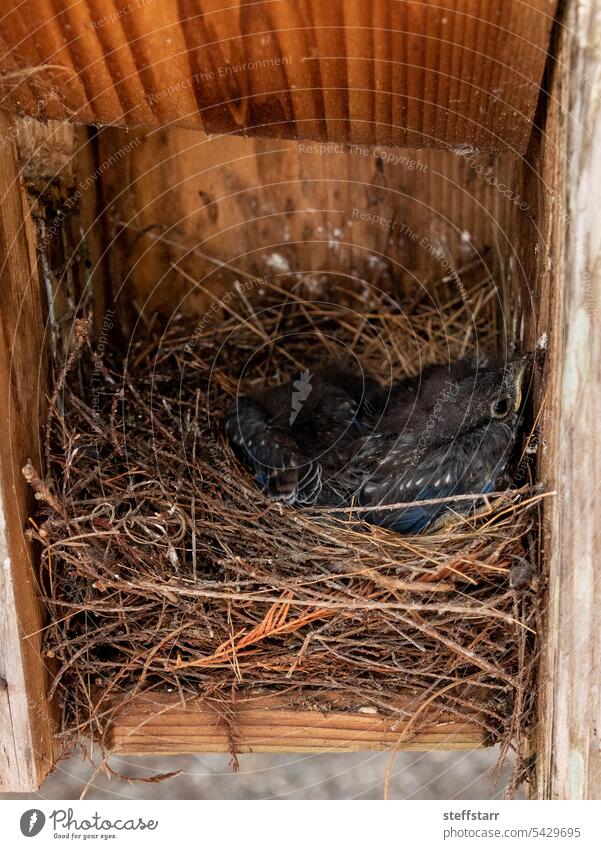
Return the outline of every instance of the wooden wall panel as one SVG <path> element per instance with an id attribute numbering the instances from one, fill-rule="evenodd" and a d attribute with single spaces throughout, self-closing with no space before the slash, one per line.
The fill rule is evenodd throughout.
<path id="1" fill-rule="evenodd" d="M 26 198 L 21 187 L 10 120 L 0 112 L 0 132 L 3 139 L 9 139 L 0 149 L 0 314 L 2 318 L 0 333 L 0 407 L 2 418 L 2 437 L 0 441 L 0 790 L 25 792 L 36 790 L 54 763 L 57 748 L 53 737 L 55 716 L 46 696 L 48 678 L 42 646 L 43 620 L 31 550 L 23 533 L 32 510 L 31 495 L 20 471 L 29 456 L 39 463 L 39 436 L 45 401 L 47 371 L 42 296 L 36 270 L 35 239 Z"/>
<path id="2" fill-rule="evenodd" d="M 449 269 L 445 262 L 456 268 L 490 249 L 508 270 L 523 282 L 524 268 L 515 237 L 533 214 L 522 193 L 524 164 L 518 157 L 438 151 L 282 141 L 215 137 L 184 130 L 154 131 L 147 134 L 106 129 L 99 136 L 95 168 L 113 160 L 114 165 L 101 171 L 102 194 L 114 239 L 107 244 L 105 259 L 110 259 L 115 291 L 125 309 L 132 300 L 147 309 L 202 311 L 208 302 L 201 289 L 171 269 L 175 260 L 193 280 L 218 293 L 236 280 L 235 268 L 257 276 L 268 275 L 340 273 L 376 284 L 390 277 L 407 291 L 445 276 Z"/>
<path id="3" fill-rule="evenodd" d="M 0 41 L 0 75 L 4 107 L 41 118 L 67 118 L 76 122 L 152 127 L 175 123 L 212 133 L 247 132 L 260 135 L 408 146 L 468 145 L 500 151 L 525 152 L 530 134 L 557 0 L 344 0 L 89 0 L 5 0 Z"/>
<path id="4" fill-rule="evenodd" d="M 599 98 L 601 23 L 598 5 L 590 0 L 570 0 L 559 36 L 559 52 L 550 94 L 541 165 L 544 201 L 541 219 L 545 226 L 546 267 L 542 290 L 551 297 L 552 317 L 547 351 L 549 383 L 544 428 L 543 476 L 558 494 L 548 515 L 544 542 L 547 561 L 548 603 L 545 646 L 541 675 L 536 757 L 539 798 L 601 799 L 601 561 L 598 554 L 601 537 L 601 511 L 598 505 L 601 468 L 601 211 L 599 201 L 601 174 L 601 102 Z"/>

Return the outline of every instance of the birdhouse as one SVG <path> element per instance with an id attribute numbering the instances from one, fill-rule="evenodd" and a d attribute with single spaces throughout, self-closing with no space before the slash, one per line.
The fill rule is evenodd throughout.
<path id="1" fill-rule="evenodd" d="M 595 186 L 601 161 L 596 86 L 600 61 L 585 45 L 598 43 L 601 19 L 590 2 L 543 0 L 472 3 L 416 0 L 236 2 L 125 0 L 44 3 L 8 0 L 3 24 L 0 242 L 2 250 L 0 386 L 4 424 L 0 468 L 2 790 L 35 791 L 83 726 L 112 752 L 125 754 L 477 748 L 513 736 L 533 794 L 543 798 L 599 798 L 601 772 L 595 677 L 600 661 L 599 586 L 595 557 L 599 339 L 599 233 Z M 357 344 L 376 368 L 385 349 L 396 373 L 415 371 L 445 352 L 452 358 L 477 353 L 484 334 L 493 354 L 535 351 L 524 473 L 516 496 L 497 502 L 448 541 L 384 536 L 348 525 L 331 535 L 324 518 L 239 499 L 243 484 L 229 478 L 218 426 L 194 430 L 200 414 L 232 394 L 248 363 L 254 380 L 279 350 L 285 371 L 304 368 L 302 334 L 307 326 L 328 350 Z M 161 471 L 173 435 L 196 472 L 185 511 L 172 487 L 162 503 L 145 489 L 152 477 L 132 447 L 134 436 Z M 104 495 L 126 478 L 146 524 Z M 86 473 L 95 463 L 98 491 L 92 498 Z M 271 560 L 290 564 L 288 578 L 276 577 Z M 213 383 L 206 393 L 200 376 L 210 365 Z"/>

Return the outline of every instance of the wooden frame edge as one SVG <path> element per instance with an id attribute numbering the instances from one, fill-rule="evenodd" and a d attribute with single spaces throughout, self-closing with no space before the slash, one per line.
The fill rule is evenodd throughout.
<path id="1" fill-rule="evenodd" d="M 108 747 L 115 754 L 139 755 L 162 754 L 277 752 L 343 752 L 369 750 L 469 750 L 487 746 L 485 729 L 473 718 L 462 723 L 439 709 L 433 709 L 413 726 L 413 718 L 404 721 L 374 713 L 371 709 L 345 711 L 335 705 L 327 705 L 327 709 L 298 709 L 290 706 L 283 697 L 241 698 L 233 707 L 228 704 L 227 718 L 215 700 L 196 698 L 183 703 L 177 695 L 144 695 L 135 698 L 116 714 L 109 731 Z"/>
<path id="2" fill-rule="evenodd" d="M 550 223 L 548 250 L 551 286 L 555 289 L 554 331 L 549 348 L 552 405 L 546 412 L 552 424 L 547 428 L 543 474 L 557 494 L 547 522 L 544 544 L 548 555 L 548 610 L 540 680 L 539 719 L 535 737 L 538 799 L 601 799 L 601 727 L 599 710 L 601 687 L 601 565 L 596 551 L 601 533 L 601 511 L 596 501 L 601 472 L 601 234 L 598 189 L 601 176 L 601 106 L 597 86 L 601 69 L 601 18 L 593 0 L 568 0 L 559 36 L 559 49 L 550 96 L 550 119 L 547 125 L 543 171 Z"/>
<path id="3" fill-rule="evenodd" d="M 0 447 L 0 789 L 6 792 L 28 792 L 37 790 L 55 762 L 57 751 L 54 708 L 47 698 L 49 677 L 42 651 L 43 613 L 33 566 L 32 550 L 24 534 L 32 500 L 20 470 L 27 456 L 39 456 L 39 425 L 46 393 L 46 359 L 44 355 L 44 315 L 43 298 L 37 273 L 35 238 L 27 201 L 21 183 L 15 145 L 15 126 L 4 113 L 0 113 L 0 311 L 2 318 L 0 337 L 0 410 L 4 427 Z"/>

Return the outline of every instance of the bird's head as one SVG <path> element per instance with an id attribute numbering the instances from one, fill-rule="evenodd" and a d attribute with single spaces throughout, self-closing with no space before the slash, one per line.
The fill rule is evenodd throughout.
<path id="1" fill-rule="evenodd" d="M 489 421 L 498 420 L 503 421 L 512 426 L 517 420 L 524 398 L 527 373 L 532 362 L 532 354 L 526 354 L 505 362 L 502 366 L 475 370 L 473 374 L 461 381 L 457 386 L 456 401 L 467 425 L 473 427 Z"/>

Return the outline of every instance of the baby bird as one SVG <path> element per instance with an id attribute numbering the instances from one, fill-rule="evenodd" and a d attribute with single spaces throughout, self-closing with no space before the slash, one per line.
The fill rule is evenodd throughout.
<path id="1" fill-rule="evenodd" d="M 226 433 L 237 455 L 252 472 L 266 495 L 300 505 L 356 506 L 368 508 L 359 514 L 367 521 L 408 535 L 437 527 L 453 512 L 466 513 L 475 506 L 471 501 L 424 504 L 420 502 L 469 493 L 487 494 L 502 486 L 516 437 L 525 375 L 531 356 L 527 355 L 490 369 L 462 359 L 450 366 L 430 366 L 417 375 L 383 387 L 373 379 L 333 364 L 314 373 L 303 372 L 292 382 L 240 398 L 225 420 Z M 399 502 L 409 506 L 381 509 Z"/>

